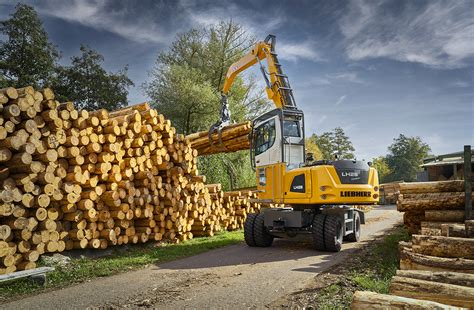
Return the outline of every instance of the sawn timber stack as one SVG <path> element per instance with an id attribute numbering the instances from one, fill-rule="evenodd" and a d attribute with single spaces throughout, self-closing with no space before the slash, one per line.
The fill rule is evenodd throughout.
<path id="1" fill-rule="evenodd" d="M 219 184 L 205 185 L 205 176 L 199 176 L 196 165 L 197 152 L 183 135 L 179 135 L 169 120 L 145 103 L 110 112 L 103 110 L 94 111 L 76 110 L 71 102 L 59 103 L 50 89 L 39 91 L 28 87 L 20 89 L 9 88 L 0 90 L 0 268 L 0 273 L 33 268 L 41 254 L 77 248 L 105 248 L 109 246 L 166 239 L 177 242 L 201 235 L 212 235 L 215 231 L 241 229 L 247 213 L 258 211 L 260 205 L 249 200 L 254 195 L 250 190 L 230 197 L 223 193 Z"/>

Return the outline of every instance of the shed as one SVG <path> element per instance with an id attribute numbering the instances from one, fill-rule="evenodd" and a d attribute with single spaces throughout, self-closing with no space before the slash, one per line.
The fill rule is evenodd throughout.
<path id="1" fill-rule="evenodd" d="M 464 179 L 463 171 L 464 167 L 464 152 L 462 151 L 460 152 L 452 153 L 429 157 L 424 159 L 422 165 L 423 171 L 419 172 L 417 176 L 417 181 L 432 181 L 455 180 L 460 180 Z M 474 152 L 470 161 L 474 163 Z M 474 164 L 473 167 L 473 173 L 474 171 Z"/>

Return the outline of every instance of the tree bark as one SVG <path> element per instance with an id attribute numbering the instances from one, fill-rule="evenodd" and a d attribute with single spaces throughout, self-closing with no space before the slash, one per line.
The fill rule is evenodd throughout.
<path id="1" fill-rule="evenodd" d="M 406 297 L 433 301 L 449 305 L 470 308 L 474 307 L 474 288 L 465 286 L 442 283 L 416 279 L 396 276 L 394 276 L 390 284 L 390 294 Z"/>
<path id="2" fill-rule="evenodd" d="M 352 310 L 381 309 L 412 309 L 416 310 L 441 309 L 452 309 L 452 307 L 447 305 L 436 302 L 416 299 L 398 296 L 382 294 L 366 291 L 355 291 L 351 305 Z"/>

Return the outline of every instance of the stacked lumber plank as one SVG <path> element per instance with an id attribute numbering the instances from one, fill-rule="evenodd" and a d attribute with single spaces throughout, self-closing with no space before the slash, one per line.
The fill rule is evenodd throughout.
<path id="1" fill-rule="evenodd" d="M 403 183 L 399 183 L 399 193 L 397 203 L 397 210 L 404 213 L 404 223 L 410 233 L 415 234 L 420 232 L 423 222 L 440 222 L 432 219 L 443 219 L 449 223 L 451 218 L 455 221 L 460 219 L 460 216 L 464 207 L 464 181 L 460 180 L 454 181 L 425 182 Z"/>
<path id="2" fill-rule="evenodd" d="M 198 152 L 184 136 L 177 133 L 169 120 L 145 103 L 110 112 L 103 109 L 90 112 L 76 110 L 71 102 L 59 103 L 50 89 L 39 91 L 27 87 L 20 89 L 9 88 L 0 90 L 0 228 L 0 273 L 8 273 L 18 270 L 34 268 L 39 257 L 45 253 L 60 252 L 71 249 L 100 248 L 116 245 L 164 240 L 179 242 L 198 236 L 212 236 L 216 231 L 241 229 L 248 212 L 258 212 L 260 204 L 249 201 L 256 196 L 252 190 L 224 193 L 220 184 L 205 184 L 205 176 L 199 176 L 196 165 Z M 241 132 L 241 128 L 229 132 L 226 138 Z"/>
<path id="3" fill-rule="evenodd" d="M 233 124 L 222 128 L 221 135 L 221 142 L 220 144 L 218 132 L 215 132 L 211 135 L 212 145 L 210 140 L 208 131 L 205 131 L 191 134 L 185 137 L 191 142 L 192 148 L 196 149 L 199 155 L 209 155 L 219 153 L 227 153 L 250 149 L 249 135 L 251 130 L 251 122 L 242 122 L 244 123 Z"/>

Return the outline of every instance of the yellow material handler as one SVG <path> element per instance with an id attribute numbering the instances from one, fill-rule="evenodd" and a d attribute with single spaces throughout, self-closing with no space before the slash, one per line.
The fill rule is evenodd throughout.
<path id="1" fill-rule="evenodd" d="M 271 204 L 285 204 L 284 208 L 263 208 L 261 214 L 249 214 L 244 226 L 245 240 L 249 246 L 267 247 L 271 245 L 274 238 L 305 236 L 311 236 L 315 249 L 326 251 L 340 251 L 343 240 L 355 242 L 359 241 L 361 225 L 364 221 L 364 213 L 357 209 L 357 205 L 372 205 L 377 203 L 379 198 L 379 184 L 377 171 L 367 162 L 363 161 L 336 159 L 311 162 L 306 158 L 305 150 L 304 117 L 303 111 L 297 108 L 288 78 L 283 72 L 275 51 L 276 36 L 270 35 L 263 41 L 257 42 L 248 54 L 230 66 L 227 72 L 222 94 L 221 120 L 211 127 L 210 134 L 230 121 L 230 114 L 227 103 L 227 95 L 235 77 L 244 70 L 258 63 L 265 79 L 268 98 L 274 102 L 276 108 L 254 119 L 250 140 L 250 154 L 252 164 L 256 171 L 256 176 L 259 202 Z M 267 71 L 262 64 L 263 59 L 267 64 Z"/>

